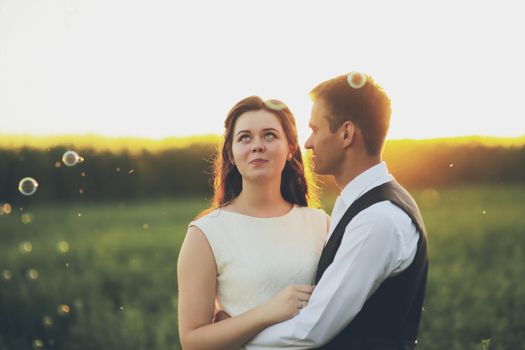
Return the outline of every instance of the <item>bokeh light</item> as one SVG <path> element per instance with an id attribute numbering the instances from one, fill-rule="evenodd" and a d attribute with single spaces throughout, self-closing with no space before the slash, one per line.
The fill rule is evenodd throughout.
<path id="1" fill-rule="evenodd" d="M 33 348 L 36 349 L 42 349 L 44 347 L 44 343 L 43 342 L 41 339 L 34 339 L 32 343 Z"/>
<path id="2" fill-rule="evenodd" d="M 33 268 L 26 271 L 26 277 L 31 280 L 35 280 L 39 278 L 39 274 L 37 270 Z"/>
<path id="3" fill-rule="evenodd" d="M 24 224 L 28 224 L 34 221 L 34 215 L 32 213 L 28 212 L 27 213 L 23 213 L 20 218 L 22 223 Z"/>
<path id="4" fill-rule="evenodd" d="M 11 213 L 12 209 L 11 205 L 8 203 L 2 203 L 4 204 L 0 205 L 0 216 L 5 214 L 8 215 Z"/>
<path id="5" fill-rule="evenodd" d="M 56 248 L 59 253 L 66 253 L 70 250 L 70 246 L 68 242 L 66 241 L 60 241 L 56 244 Z"/>
<path id="6" fill-rule="evenodd" d="M 42 323 L 45 327 L 49 328 L 49 327 L 53 326 L 54 322 L 52 317 L 48 316 L 44 316 L 42 319 Z"/>
<path id="7" fill-rule="evenodd" d="M 12 278 L 12 274 L 10 270 L 5 270 L 2 272 L 2 276 L 4 280 L 11 280 Z"/>
<path id="8" fill-rule="evenodd" d="M 24 241 L 20 243 L 18 249 L 19 247 L 19 252 L 22 254 L 26 254 L 31 252 L 33 248 L 31 242 L 27 241 Z"/>
<path id="9" fill-rule="evenodd" d="M 64 316 L 70 313 L 70 309 L 69 305 L 65 304 L 59 304 L 57 308 L 57 312 L 60 316 Z"/>

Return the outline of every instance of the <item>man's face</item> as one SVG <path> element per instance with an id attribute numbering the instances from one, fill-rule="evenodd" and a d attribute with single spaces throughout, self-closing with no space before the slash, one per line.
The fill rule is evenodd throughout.
<path id="1" fill-rule="evenodd" d="M 344 158 L 344 151 L 342 139 L 338 137 L 338 133 L 330 133 L 329 123 L 327 118 L 329 111 L 326 107 L 325 103 L 321 100 L 317 100 L 313 103 L 309 125 L 312 131 L 311 134 L 305 143 L 305 148 L 312 150 L 313 155 L 314 169 L 316 173 L 323 175 L 334 175 L 338 173 Z"/>

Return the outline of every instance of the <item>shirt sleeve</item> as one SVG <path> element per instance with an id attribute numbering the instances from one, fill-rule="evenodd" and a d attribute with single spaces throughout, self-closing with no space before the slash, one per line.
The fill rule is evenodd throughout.
<path id="1" fill-rule="evenodd" d="M 283 347 L 294 349 L 308 349 L 325 344 L 340 332 L 355 316 L 368 298 L 391 273 L 399 261 L 398 255 L 401 248 L 400 236 L 395 224 L 385 215 L 375 212 L 362 212 L 355 217 L 345 229 L 345 234 L 332 264 L 327 268 L 313 293 L 307 306 L 302 309 L 298 315 L 291 319 L 274 325 L 265 329 L 244 346 L 247 350 L 268 349 L 279 349 Z"/>

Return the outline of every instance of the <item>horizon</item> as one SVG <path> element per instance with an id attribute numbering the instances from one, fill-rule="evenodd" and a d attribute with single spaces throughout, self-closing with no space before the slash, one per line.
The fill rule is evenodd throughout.
<path id="1" fill-rule="evenodd" d="M 8 134 L 0 132 L 0 149 L 4 149 L 30 147 L 39 149 L 57 146 L 68 146 L 82 148 L 109 149 L 113 150 L 118 149 L 125 149 L 132 150 L 143 149 L 156 150 L 172 148 L 185 147 L 197 144 L 218 144 L 223 136 L 219 134 L 202 134 L 186 136 L 172 136 L 159 139 L 133 136 L 110 136 L 86 133 L 82 134 L 38 135 L 26 134 Z M 521 146 L 525 145 L 525 134 L 514 137 L 487 136 L 479 135 L 464 135 L 449 137 L 423 138 L 412 138 L 386 139 L 386 144 L 392 143 L 396 144 L 417 142 L 430 143 L 475 144 L 479 144 L 487 146 Z M 300 147 L 305 151 L 303 141 L 299 140 Z"/>

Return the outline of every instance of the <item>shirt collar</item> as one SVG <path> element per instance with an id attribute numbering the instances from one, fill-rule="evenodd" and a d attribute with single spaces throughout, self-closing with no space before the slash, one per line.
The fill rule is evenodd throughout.
<path id="1" fill-rule="evenodd" d="M 383 160 L 382 162 L 371 167 L 357 176 L 346 185 L 341 191 L 340 196 L 346 207 L 347 207 L 363 194 L 373 188 L 382 184 L 393 180 L 394 178 L 389 172 L 386 164 Z"/>

